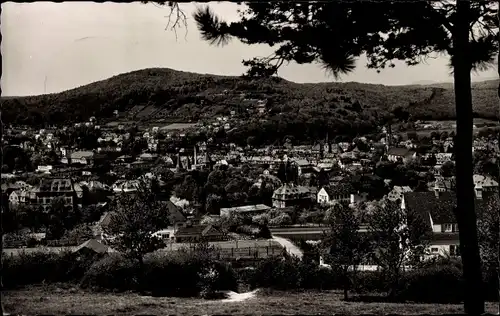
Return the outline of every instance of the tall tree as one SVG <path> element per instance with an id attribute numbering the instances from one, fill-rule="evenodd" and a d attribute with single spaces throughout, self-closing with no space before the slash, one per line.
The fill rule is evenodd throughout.
<path id="1" fill-rule="evenodd" d="M 397 200 L 396 202 L 385 200 L 380 205 L 376 205 L 373 211 L 368 216 L 368 231 L 372 238 L 373 246 L 373 257 L 377 265 L 381 267 L 390 290 L 389 295 L 394 296 L 405 266 L 410 265 L 421 258 L 424 254 L 430 232 L 422 220 L 418 215 L 408 211 L 402 211 Z"/>
<path id="2" fill-rule="evenodd" d="M 450 56 L 450 64 L 454 72 L 457 125 L 456 146 L 457 190 L 457 218 L 460 228 L 460 238 L 464 275 L 467 283 L 464 307 L 468 314 L 480 314 L 484 312 L 484 298 L 482 285 L 472 178 L 472 125 L 471 70 L 482 70 L 486 64 L 492 62 L 497 51 L 496 31 L 498 26 L 496 5 L 498 1 L 484 1 L 472 2 L 467 0 L 442 1 L 328 1 L 311 3 L 279 1 L 266 2 L 254 1 L 248 2 L 246 8 L 240 11 L 240 21 L 225 23 L 207 7 L 198 9 L 194 16 L 203 39 L 215 45 L 225 45 L 233 36 L 247 44 L 266 44 L 277 48 L 271 56 L 254 58 L 242 62 L 249 67 L 246 77 L 269 77 L 275 75 L 280 67 L 286 62 L 294 61 L 300 64 L 319 62 L 336 77 L 354 70 L 356 58 L 364 54 L 368 57 L 368 67 L 379 70 L 387 67 L 395 67 L 394 60 L 404 60 L 408 66 L 418 64 L 434 53 L 446 53 Z"/>
<path id="3" fill-rule="evenodd" d="M 348 300 L 348 292 L 352 283 L 352 278 L 356 274 L 357 268 L 361 263 L 369 249 L 368 239 L 365 233 L 360 233 L 360 219 L 353 210 L 339 203 L 337 203 L 328 210 L 325 218 L 331 229 L 325 236 L 321 242 L 322 247 L 325 253 L 325 262 L 328 264 L 341 276 L 344 289 L 344 299 Z"/>
<path id="4" fill-rule="evenodd" d="M 483 211 L 478 221 L 478 227 L 480 244 L 481 256 L 483 264 L 483 270 L 488 280 L 497 274 L 499 268 L 498 264 L 499 252 L 499 236 L 500 232 L 498 207 L 500 206 L 498 194 L 494 194 L 493 196 L 487 198 Z"/>
<path id="5" fill-rule="evenodd" d="M 119 237 L 115 238 L 114 247 L 131 258 L 138 261 L 140 268 L 142 269 L 144 255 L 154 251 L 163 247 L 164 243 L 157 237 L 152 234 L 169 226 L 169 213 L 163 206 L 154 193 L 149 189 L 148 185 L 145 181 L 141 181 L 138 190 L 132 194 L 128 193 L 121 193 L 114 201 L 115 211 L 109 226 L 109 233 Z"/>
<path id="6" fill-rule="evenodd" d="M 496 245 L 498 246 L 497 251 L 497 258 L 498 262 L 497 267 L 497 277 L 499 301 L 498 306 L 498 312 L 500 315 L 500 242 Z M 498 1 L 497 6 L 497 20 L 500 24 L 500 1 Z M 500 51 L 497 60 L 497 68 L 499 76 L 500 78 Z M 497 157 L 497 170 L 499 170 L 500 172 L 500 161 Z M 500 100 L 500 82 L 499 80 L 498 89 L 498 94 Z M 499 171 L 497 179 L 498 183 L 500 183 L 500 173 Z M 499 45 L 500 47 L 500 31 L 498 34 L 498 39 Z M 499 228 L 499 240 L 500 238 L 500 221 L 498 222 Z M 500 141 L 500 132 L 496 135 L 498 136 L 498 140 Z M 500 189 L 498 192 L 500 198 Z M 500 121 L 500 116 L 498 118 Z"/>

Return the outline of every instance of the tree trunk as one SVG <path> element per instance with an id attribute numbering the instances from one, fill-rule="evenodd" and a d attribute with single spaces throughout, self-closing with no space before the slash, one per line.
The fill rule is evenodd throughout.
<path id="1" fill-rule="evenodd" d="M 348 293 L 350 284 L 350 279 L 348 273 L 348 267 L 349 267 L 348 265 L 346 269 L 345 267 L 343 272 L 344 274 L 344 290 L 343 288 L 344 296 L 344 301 L 347 301 L 349 297 Z"/>
<path id="2" fill-rule="evenodd" d="M 470 5 L 469 0 L 457 0 L 456 17 L 453 33 L 453 40 L 454 58 L 453 62 L 454 70 L 454 84 L 457 120 L 455 149 L 456 153 L 456 186 L 457 206 L 455 211 L 459 228 L 460 247 L 463 267 L 463 274 L 466 285 L 464 307 L 465 312 L 470 315 L 479 315 L 484 313 L 485 301 L 482 280 L 482 275 L 477 232 L 477 222 L 475 208 L 475 198 L 473 180 L 472 146 L 473 142 L 473 119 L 471 85 L 471 65 L 469 57 L 469 27 Z"/>
<path id="3" fill-rule="evenodd" d="M 498 302 L 498 313 L 500 316 L 500 235 L 499 238 L 497 242 L 497 283 L 498 297 L 499 301 Z M 498 57 L 497 62 L 498 62 L 497 66 L 497 70 L 500 78 L 500 51 Z M 498 2 L 498 4 L 497 17 L 500 22 L 500 0 Z M 497 156 L 495 151 L 495 154 L 499 171 L 500 171 L 500 160 L 498 156 Z M 499 99 L 500 101 L 500 82 L 499 80 L 498 89 L 498 93 Z M 500 33 L 499 31 L 498 37 L 499 45 L 500 43 Z M 497 179 L 498 183 L 500 183 L 500 174 Z M 499 121 L 500 123 L 500 110 L 498 116 Z M 499 147 L 500 145 L 500 132 L 499 134 Z M 498 224 L 500 227 L 500 221 L 499 219 Z M 500 197 L 500 189 L 498 193 Z M 500 228 L 499 230 L 499 235 L 500 233 Z"/>
<path id="4" fill-rule="evenodd" d="M 144 259 L 142 255 L 140 255 L 137 257 L 138 263 L 138 275 L 137 273 L 138 279 L 138 285 L 139 293 L 144 294 L 145 290 L 144 269 Z"/>

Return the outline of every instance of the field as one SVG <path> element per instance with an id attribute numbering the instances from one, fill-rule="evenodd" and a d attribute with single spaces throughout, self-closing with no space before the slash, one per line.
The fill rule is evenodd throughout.
<path id="1" fill-rule="evenodd" d="M 425 314 L 430 315 L 453 314 L 461 314 L 463 309 L 462 305 L 374 303 L 348 302 L 341 300 L 341 294 L 333 291 L 317 292 L 269 292 L 261 290 L 254 297 L 241 301 L 234 302 L 214 301 L 199 299 L 142 296 L 135 294 L 88 293 L 78 289 L 63 289 L 52 286 L 34 287 L 20 290 L 3 292 L 3 302 L 6 313 L 31 315 L 40 314 L 61 315 L 72 314 L 127 315 L 167 315 L 171 314 L 180 315 L 222 315 L 305 314 L 309 315 L 318 314 L 337 314 L 358 315 L 363 314 L 382 315 L 391 314 L 408 315 Z M 496 312 L 496 306 L 490 302 L 487 306 L 487 311 L 492 313 Z"/>

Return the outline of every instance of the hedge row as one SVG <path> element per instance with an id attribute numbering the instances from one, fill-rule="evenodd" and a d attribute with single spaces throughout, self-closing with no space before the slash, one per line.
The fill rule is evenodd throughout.
<path id="1" fill-rule="evenodd" d="M 339 278 L 331 269 L 323 268 L 312 262 L 301 261 L 295 258 L 271 258 L 261 262 L 253 268 L 235 270 L 230 264 L 217 260 L 209 251 L 181 252 L 173 254 L 158 254 L 146 256 L 142 270 L 135 262 L 118 254 L 111 254 L 100 257 L 79 257 L 71 253 L 54 254 L 48 253 L 36 253 L 24 254 L 14 257 L 3 256 L 3 282 L 6 289 L 30 284 L 62 282 L 72 282 L 85 288 L 101 291 L 145 291 L 157 296 L 193 296 L 212 293 L 221 290 L 236 290 L 239 282 L 254 288 L 272 288 L 281 290 L 306 289 L 328 290 L 343 288 Z M 464 287 L 460 263 L 442 261 L 427 264 L 403 274 L 396 299 L 407 301 L 446 303 L 459 302 L 463 300 Z M 358 272 L 353 279 L 351 290 L 360 293 L 386 292 L 387 288 L 382 272 Z M 489 278 L 487 290 L 490 297 L 496 297 L 496 287 L 495 278 Z"/>

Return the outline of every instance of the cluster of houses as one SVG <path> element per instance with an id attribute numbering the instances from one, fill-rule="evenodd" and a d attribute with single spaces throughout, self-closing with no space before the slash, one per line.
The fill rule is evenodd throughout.
<path id="1" fill-rule="evenodd" d="M 315 204 L 330 205 L 336 202 L 343 202 L 353 205 L 360 202 L 368 202 L 368 194 L 357 190 L 350 184 L 331 177 L 327 185 L 316 186 L 294 183 L 282 183 L 275 175 L 283 161 L 290 161 L 296 166 L 299 177 L 306 178 L 336 169 L 345 174 L 353 172 L 372 173 L 375 163 L 382 157 L 392 162 L 408 163 L 414 160 L 435 158 L 435 165 L 430 168 L 436 170 L 447 162 L 453 161 L 453 143 L 451 139 L 433 139 L 431 151 L 422 153 L 417 142 L 409 140 L 401 140 L 386 131 L 384 137 L 376 142 L 360 136 L 355 142 L 331 142 L 326 139 L 312 146 L 294 146 L 289 142 L 280 148 L 270 146 L 257 149 L 230 144 L 218 149 L 209 149 L 208 142 L 201 142 L 189 148 L 181 148 L 174 154 L 160 153 L 161 142 L 158 136 L 162 129 L 158 127 L 153 127 L 134 136 L 146 140 L 148 145 L 144 152 L 136 157 L 117 154 L 111 163 L 128 167 L 143 163 L 159 163 L 167 165 L 175 173 L 184 173 L 190 170 L 214 168 L 218 165 L 253 166 L 265 170 L 260 178 L 255 180 L 255 186 L 260 186 L 264 181 L 278 183 L 273 193 L 271 205 L 246 205 L 219 210 L 221 215 L 236 213 L 255 215 L 265 213 L 272 209 L 284 209 L 297 206 L 306 208 Z M 38 166 L 38 170 L 51 176 L 42 178 L 39 184 L 32 186 L 22 181 L 11 182 L 2 184 L 2 193 L 13 207 L 21 205 L 35 205 L 47 209 L 55 198 L 62 198 L 68 207 L 81 207 L 85 191 L 95 195 L 95 203 L 104 203 L 116 193 L 137 191 L 139 180 L 119 180 L 109 186 L 97 181 L 75 181 L 72 177 L 59 175 L 54 166 Z M 401 201 L 401 210 L 411 209 L 423 214 L 435 236 L 431 249 L 431 253 L 456 252 L 458 241 L 457 227 L 452 210 L 455 201 L 453 177 L 441 177 L 437 171 L 436 181 L 430 183 L 428 192 L 414 192 L 408 187 L 393 187 L 386 198 Z M 98 141 L 99 146 L 93 150 L 80 150 L 60 147 L 54 134 L 46 130 L 39 131 L 34 137 L 50 149 L 59 152 L 61 168 L 78 165 L 88 167 L 81 171 L 83 176 L 92 175 L 92 168 L 105 152 L 120 153 L 123 142 L 131 136 L 124 128 L 117 128 L 123 132 L 109 131 L 97 124 L 92 118 L 85 126 L 103 130 Z M 172 219 L 172 226 L 155 233 L 168 241 L 179 242 L 194 241 L 199 239 L 218 240 L 225 238 L 224 234 L 212 225 L 202 225 L 198 219 L 186 213 L 179 201 L 173 198 L 164 203 Z M 475 191 L 479 209 L 487 202 L 489 192 L 498 191 L 498 182 L 482 175 L 474 175 Z M 96 223 L 95 236 L 97 240 L 108 237 L 104 233 L 112 215 L 109 211 Z M 222 128 L 227 130 L 231 128 L 231 117 L 218 117 L 212 123 L 198 128 Z M 475 140 L 474 150 L 486 150 L 491 144 L 482 140 Z M 265 110 L 266 104 L 259 101 L 255 107 L 258 114 Z M 21 145 L 26 150 L 35 150 L 28 140 Z M 493 143 L 494 150 L 498 151 L 498 144 Z M 181 130 L 187 126 L 176 126 Z M 174 136 L 167 134 L 167 138 Z"/>

